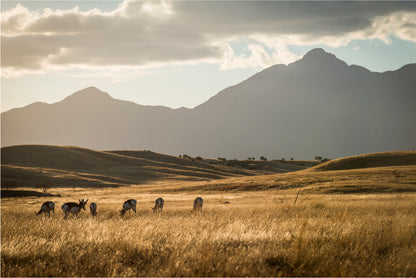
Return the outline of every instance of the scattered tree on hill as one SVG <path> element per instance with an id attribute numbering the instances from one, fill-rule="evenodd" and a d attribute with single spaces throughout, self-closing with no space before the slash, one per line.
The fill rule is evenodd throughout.
<path id="1" fill-rule="evenodd" d="M 218 160 L 222 161 L 224 163 L 228 160 L 225 158 L 218 157 Z"/>
<path id="2" fill-rule="evenodd" d="M 202 159 L 203 158 L 199 156 L 195 158 L 196 160 L 201 161 Z"/>
<path id="3" fill-rule="evenodd" d="M 318 161 L 322 161 L 323 157 L 321 156 L 315 156 L 315 158 L 314 159 Z"/>
<path id="4" fill-rule="evenodd" d="M 182 157 L 186 159 L 192 159 L 189 155 L 185 154 L 183 154 Z"/>
<path id="5" fill-rule="evenodd" d="M 322 156 L 315 156 L 315 160 L 317 160 L 319 162 L 326 162 L 332 160 L 330 159 L 325 157 L 324 159 Z"/>
<path id="6" fill-rule="evenodd" d="M 44 181 L 40 182 L 37 186 L 38 188 L 42 190 L 42 192 L 47 193 L 47 192 L 51 187 L 50 183 L 47 181 Z"/>
<path id="7" fill-rule="evenodd" d="M 262 157 L 261 155 L 260 160 L 265 161 L 267 161 L 267 158 L 263 156 Z"/>

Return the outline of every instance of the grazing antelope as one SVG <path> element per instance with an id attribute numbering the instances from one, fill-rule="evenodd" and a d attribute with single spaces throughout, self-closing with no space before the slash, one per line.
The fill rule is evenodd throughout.
<path id="1" fill-rule="evenodd" d="M 127 211 L 131 209 L 136 213 L 136 207 L 137 201 L 133 199 L 131 199 L 124 202 L 123 207 L 123 208 L 120 212 L 121 216 L 124 216 Z"/>
<path id="2" fill-rule="evenodd" d="M 93 217 L 97 215 L 97 207 L 96 203 L 92 202 L 90 205 L 90 212 Z"/>
<path id="3" fill-rule="evenodd" d="M 46 213 L 50 218 L 50 211 L 52 211 L 54 216 L 55 203 L 51 201 L 48 201 L 43 203 L 40 210 L 35 214 L 38 215 L 39 215 L 43 213 L 45 216 L 46 218 Z"/>
<path id="4" fill-rule="evenodd" d="M 88 200 L 88 198 L 85 202 L 83 198 L 82 200 L 79 200 L 79 204 L 78 204 L 74 202 L 69 202 L 62 205 L 61 208 L 65 214 L 64 219 L 67 219 L 69 213 L 75 214 L 76 218 L 82 209 L 86 210 L 85 205 L 87 204 Z"/>
<path id="5" fill-rule="evenodd" d="M 191 211 L 198 211 L 202 212 L 203 199 L 200 197 L 198 197 L 194 200 L 193 205 L 193 210 Z"/>
<path id="6" fill-rule="evenodd" d="M 157 199 L 156 199 L 155 203 L 155 207 L 154 207 L 151 209 L 155 212 L 159 210 L 161 212 L 162 212 L 164 204 L 164 200 L 163 198 L 159 198 Z"/>

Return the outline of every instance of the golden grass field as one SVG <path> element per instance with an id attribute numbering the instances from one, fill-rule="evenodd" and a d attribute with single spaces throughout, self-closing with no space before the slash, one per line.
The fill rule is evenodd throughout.
<path id="1" fill-rule="evenodd" d="M 416 164 L 332 171 L 324 171 L 314 168 L 292 173 L 191 182 L 170 180 L 115 188 L 49 188 L 50 197 L 21 197 L 3 198 L 1 204 L 1 276 L 8 276 L 266 276 L 416 276 Z M 72 215 L 65 221 L 60 207 L 64 202 L 75 201 L 81 197 L 98 204 L 98 217 L 93 219 L 86 208 L 76 220 Z M 55 216 L 48 219 L 35 215 L 43 202 L 48 200 L 56 202 Z M 118 215 L 123 202 L 131 198 L 138 200 L 137 215 L 129 213 L 123 218 Z M 191 213 L 192 202 L 198 195 L 204 198 L 203 213 Z M 158 196 L 165 199 L 164 213 L 153 213 L 150 208 Z M 25 190 L 34 188 L 19 188 Z"/>
<path id="2" fill-rule="evenodd" d="M 160 195 L 144 193 L 139 189 L 125 188 L 96 193 L 94 189 L 57 190 L 66 197 L 52 198 L 57 204 L 55 216 L 49 219 L 33 215 L 47 198 L 35 198 L 7 199 L 2 201 L 1 240 L 1 276 L 416 276 L 416 193 L 390 194 L 344 195 L 300 194 L 295 204 L 296 191 L 283 193 L 276 190 L 261 192 L 213 193 L 199 194 L 195 192 Z M 59 207 L 65 202 L 87 197 L 98 204 L 98 217 L 94 220 L 87 211 L 82 211 L 78 219 L 63 220 L 63 214 Z M 118 211 L 126 198 L 136 198 L 138 202 L 138 214 L 120 218 Z M 190 212 L 193 199 L 200 194 L 205 200 L 203 212 L 197 215 Z M 162 214 L 154 214 L 150 208 L 159 195 L 165 198 L 165 208 Z"/>

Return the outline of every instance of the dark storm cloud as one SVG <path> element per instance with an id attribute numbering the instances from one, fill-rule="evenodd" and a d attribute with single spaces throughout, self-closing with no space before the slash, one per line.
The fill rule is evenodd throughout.
<path id="1" fill-rule="evenodd" d="M 214 1 L 166 1 L 158 2 L 124 1 L 113 12 L 102 12 L 98 10 L 82 12 L 77 9 L 62 11 L 49 10 L 31 11 L 21 5 L 2 13 L 2 67 L 16 70 L 41 69 L 51 65 L 63 65 L 74 64 L 100 66 L 117 65 L 146 65 L 154 63 L 205 61 L 220 61 L 229 50 L 228 43 L 239 38 L 250 38 L 254 40 L 261 38 L 275 39 L 282 44 L 287 43 L 298 44 L 314 42 L 338 44 L 346 43 L 352 39 L 378 38 L 386 40 L 389 36 L 394 35 L 403 39 L 416 40 L 416 2 L 285 2 L 267 1 L 263 2 L 235 1 L 218 2 Z M 272 48 L 283 47 L 276 45 L 268 45 Z"/>

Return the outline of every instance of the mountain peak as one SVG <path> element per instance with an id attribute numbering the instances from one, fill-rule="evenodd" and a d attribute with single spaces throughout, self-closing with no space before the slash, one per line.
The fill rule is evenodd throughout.
<path id="1" fill-rule="evenodd" d="M 91 86 L 84 89 L 80 90 L 65 98 L 62 102 L 71 102 L 84 101 L 88 102 L 100 100 L 108 100 L 113 98 L 108 94 L 109 93 L 104 92 L 93 86 Z"/>
<path id="2" fill-rule="evenodd" d="M 315 48 L 313 49 L 312 49 L 305 54 L 305 56 L 310 56 L 327 55 L 333 55 L 333 54 L 326 52 L 324 49 L 320 48 Z"/>
<path id="3" fill-rule="evenodd" d="M 85 88 L 74 93 L 71 95 L 87 95 L 85 94 L 91 95 L 95 95 L 99 96 L 100 95 L 104 95 L 109 96 L 109 94 L 104 92 L 93 86 L 91 86 L 86 88 Z"/>
<path id="4" fill-rule="evenodd" d="M 103 92 L 94 86 L 90 86 L 88 87 L 78 91 L 79 92 Z"/>
<path id="5" fill-rule="evenodd" d="M 338 60 L 335 55 L 327 52 L 321 48 L 315 48 L 311 50 L 304 55 L 303 59 L 308 59 L 308 60 L 312 59 L 316 60 L 329 59 L 336 59 Z"/>
<path id="6" fill-rule="evenodd" d="M 330 66 L 330 67 L 338 65 L 339 66 L 347 66 L 347 64 L 343 61 L 339 59 L 333 54 L 327 52 L 321 48 L 314 48 L 305 54 L 302 59 L 297 62 L 302 62 L 302 64 L 308 64 L 314 66 Z"/>

